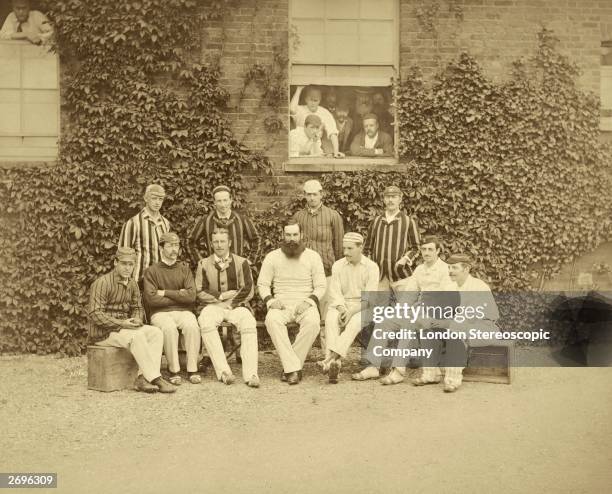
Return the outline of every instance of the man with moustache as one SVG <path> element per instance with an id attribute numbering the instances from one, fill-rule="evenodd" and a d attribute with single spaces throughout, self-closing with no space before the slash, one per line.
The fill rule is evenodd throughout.
<path id="1" fill-rule="evenodd" d="M 231 247 L 231 251 L 241 257 L 246 257 L 246 249 L 247 243 L 250 248 L 252 259 L 256 259 L 259 254 L 261 243 L 260 235 L 252 222 L 247 216 L 232 209 L 232 198 L 230 188 L 224 185 L 220 185 L 213 188 L 214 209 L 208 215 L 200 217 L 196 222 L 188 238 L 189 253 L 194 264 L 198 264 L 199 260 L 207 258 L 212 252 L 212 235 L 216 228 L 222 228 L 228 230 Z"/>
<path id="2" fill-rule="evenodd" d="M 89 340 L 91 344 L 129 349 L 139 367 L 139 374 L 134 384 L 136 390 L 150 393 L 158 391 L 164 393 L 172 393 L 177 390 L 161 377 L 160 367 L 163 344 L 163 336 L 160 328 L 143 324 L 144 315 L 138 285 L 131 277 L 136 264 L 136 252 L 132 248 L 119 247 L 116 252 L 113 271 L 97 279 L 91 286 L 88 311 L 89 321 Z"/>
<path id="3" fill-rule="evenodd" d="M 371 292 L 377 290 L 379 277 L 379 268 L 375 263 L 362 254 L 363 244 L 363 237 L 359 233 L 351 232 L 344 235 L 343 244 L 344 258 L 338 260 L 333 264 L 331 281 L 328 288 L 329 308 L 325 322 L 325 328 L 328 351 L 328 357 L 319 363 L 324 372 L 329 372 L 329 382 L 334 384 L 338 382 L 338 376 L 341 365 L 341 359 L 346 356 L 350 347 L 362 328 L 362 312 L 368 308 L 368 300 L 362 300 L 362 291 Z"/>
<path id="4" fill-rule="evenodd" d="M 200 329 L 195 316 L 192 311 L 196 298 L 196 290 L 193 276 L 187 263 L 178 261 L 180 242 L 178 235 L 174 232 L 164 233 L 160 239 L 161 253 L 161 261 L 148 268 L 144 275 L 144 299 L 151 311 L 151 323 L 162 330 L 164 337 L 164 349 L 170 374 L 169 381 L 175 385 L 181 385 L 180 366 L 178 355 L 179 331 L 184 335 L 187 358 L 187 368 L 188 378 L 191 383 L 196 384 L 201 383 L 201 378 L 197 371 L 198 360 L 200 345 Z"/>
<path id="5" fill-rule="evenodd" d="M 354 137 L 350 147 L 350 153 L 352 156 L 369 157 L 390 157 L 394 155 L 393 140 L 389 134 L 379 129 L 379 124 L 378 117 L 373 113 L 369 113 L 363 117 L 363 130 Z"/>
<path id="6" fill-rule="evenodd" d="M 379 290 L 393 290 L 399 281 L 408 277 L 412 272 L 412 265 L 418 254 L 418 247 L 420 243 L 420 237 L 416 219 L 400 209 L 403 195 L 399 187 L 393 185 L 385 188 L 383 194 L 385 209 L 384 214 L 376 216 L 370 225 L 368 230 L 365 251 L 374 262 L 379 266 L 381 278 L 379 284 Z"/>
<path id="7" fill-rule="evenodd" d="M 284 227 L 281 247 L 267 254 L 263 261 L 257 283 L 259 293 L 268 310 L 265 321 L 266 328 L 279 355 L 283 368 L 283 379 L 291 385 L 298 384 L 301 378 L 301 371 L 307 355 L 320 330 L 320 317 L 318 309 L 319 302 L 326 290 L 326 283 L 324 267 L 319 254 L 305 246 L 299 224 L 292 221 Z M 299 331 L 292 346 L 287 329 L 288 322 L 296 322 L 299 326 Z"/>
<path id="8" fill-rule="evenodd" d="M 53 34 L 53 30 L 46 16 L 38 10 L 31 10 L 30 0 L 12 0 L 12 11 L 5 20 L 0 31 L 0 40 L 26 40 L 34 44 L 39 45 L 48 41 Z"/>
<path id="9" fill-rule="evenodd" d="M 157 184 L 151 184 L 146 187 L 144 197 L 145 206 L 138 214 L 131 218 L 123 225 L 118 243 L 119 247 L 133 248 L 136 252 L 136 266 L 131 277 L 142 286 L 142 278 L 145 270 L 151 265 L 156 263 L 160 260 L 159 253 L 159 238 L 170 230 L 170 222 L 160 214 L 160 210 L 166 195 L 163 187 Z"/>
<path id="10" fill-rule="evenodd" d="M 232 384 L 235 380 L 226 358 L 218 331 L 219 325 L 225 321 L 235 325 L 241 337 L 240 354 L 243 362 L 242 369 L 243 378 L 248 387 L 259 388 L 260 382 L 257 373 L 258 351 L 256 321 L 248 305 L 254 294 L 254 285 L 250 266 L 246 259 L 230 252 L 229 232 L 224 229 L 216 229 L 212 236 L 213 254 L 198 263 L 195 279 L 198 301 L 204 306 L 198 319 L 204 344 L 212 362 L 218 380 L 227 385 Z"/>
<path id="11" fill-rule="evenodd" d="M 334 114 L 338 131 L 338 136 L 339 148 L 341 152 L 346 153 L 349 149 L 351 141 L 351 137 L 353 130 L 353 121 L 351 117 L 349 117 L 349 111 L 348 104 L 341 102 L 338 106 Z"/>
<path id="12" fill-rule="evenodd" d="M 455 292 L 456 290 L 449 275 L 449 266 L 439 256 L 442 246 L 442 240 L 436 236 L 430 235 L 422 238 L 419 250 L 424 262 L 415 268 L 414 272 L 410 278 L 400 281 L 395 288 L 406 300 L 401 301 L 413 304 L 418 297 L 425 306 L 440 307 L 450 305 L 458 298 L 449 293 L 449 297 L 444 296 L 443 292 Z M 398 357 L 394 362 L 394 367 L 388 375 L 381 379 L 382 384 L 388 385 L 401 383 L 404 379 L 405 375 L 406 360 Z M 427 331 L 447 327 L 449 320 L 442 320 L 422 318 L 410 325 L 410 329 L 419 330 L 423 329 Z M 431 375 L 437 368 L 423 367 L 423 377 L 414 381 L 417 382 L 423 378 L 427 383 Z M 415 340 L 400 340 L 397 349 L 406 349 L 415 344 Z"/>

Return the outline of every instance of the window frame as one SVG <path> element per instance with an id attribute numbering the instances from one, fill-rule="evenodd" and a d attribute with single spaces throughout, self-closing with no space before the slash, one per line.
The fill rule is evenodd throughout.
<path id="1" fill-rule="evenodd" d="M 606 40 L 601 43 L 602 54 L 601 55 L 602 61 L 600 65 L 600 99 L 601 103 L 600 112 L 604 111 L 611 113 L 605 116 L 602 114 L 600 117 L 600 131 L 605 132 L 612 132 L 612 40 Z M 604 79 L 608 79 L 609 93 L 608 99 L 610 106 L 605 108 L 603 105 L 603 85 L 602 83 Z M 611 61 L 608 63 L 604 63 L 603 58 L 608 57 Z M 604 55 L 604 51 L 609 52 Z"/>
<path id="2" fill-rule="evenodd" d="M 287 144 L 286 160 L 283 164 L 283 170 L 289 172 L 322 172 L 367 170 L 376 167 L 377 170 L 396 169 L 399 164 L 398 147 L 399 130 L 396 124 L 393 131 L 394 144 L 394 156 L 377 158 L 365 157 L 354 157 L 348 156 L 344 158 L 322 157 L 289 157 L 289 145 Z M 394 4 L 393 54 L 392 58 L 393 62 L 392 70 L 394 79 L 398 78 L 400 73 L 400 0 L 392 0 Z M 295 85 L 292 80 L 292 39 L 289 35 L 288 46 L 289 60 L 288 64 L 287 107 L 290 108 L 291 86 Z M 301 0 L 289 0 L 288 33 L 296 32 L 293 28 L 293 6 L 295 2 Z M 393 97 L 393 80 L 389 80 L 389 86 L 360 86 L 354 83 L 349 86 L 362 87 L 386 87 L 391 88 L 391 93 Z M 354 64 L 302 64 L 300 65 L 335 66 L 357 66 Z M 389 105 L 395 120 L 397 123 L 397 112 L 393 98 Z M 291 117 L 288 110 L 287 115 L 287 137 L 291 126 Z M 358 65 L 362 67 L 388 66 L 383 64 L 371 64 L 369 65 Z"/>
<path id="3" fill-rule="evenodd" d="M 55 152 L 53 157 L 42 154 L 39 156 L 18 156 L 12 157 L 6 156 L 2 156 L 2 147 L 0 144 L 0 168 L 11 168 L 20 167 L 25 168 L 49 165 L 55 165 L 59 157 L 59 144 L 61 133 L 61 68 L 59 54 L 48 50 L 49 55 L 54 57 L 56 70 L 54 75 L 55 83 L 55 88 L 30 88 L 24 87 L 23 72 L 24 65 L 23 60 L 23 51 L 20 47 L 19 51 L 20 63 L 20 86 L 14 88 L 6 87 L 0 88 L 4 90 L 14 90 L 19 91 L 19 108 L 21 123 L 21 129 L 19 133 L 0 132 L 0 137 L 26 138 L 31 137 L 54 138 L 55 142 L 54 146 Z M 26 91 L 55 91 L 57 96 L 55 102 L 57 114 L 56 131 L 55 135 L 47 132 L 27 132 L 23 130 L 23 110 L 24 112 L 23 103 L 24 95 Z M 0 40 L 0 44 L 5 45 L 26 46 L 30 46 L 29 42 L 21 40 Z M 32 149 L 36 146 L 24 146 L 24 149 Z M 44 48 L 45 44 L 38 48 Z"/>

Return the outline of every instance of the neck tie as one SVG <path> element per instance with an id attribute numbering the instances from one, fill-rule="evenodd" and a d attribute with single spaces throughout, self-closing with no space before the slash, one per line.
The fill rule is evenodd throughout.
<path id="1" fill-rule="evenodd" d="M 22 29 L 22 24 L 24 23 L 20 22 L 19 21 L 16 32 L 20 33 L 20 32 L 24 31 Z"/>

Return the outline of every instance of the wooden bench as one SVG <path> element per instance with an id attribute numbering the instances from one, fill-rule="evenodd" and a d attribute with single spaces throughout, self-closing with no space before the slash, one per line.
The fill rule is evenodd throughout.
<path id="1" fill-rule="evenodd" d="M 88 389 L 106 392 L 116 391 L 131 388 L 133 385 L 138 373 L 138 366 L 129 350 L 125 349 L 106 346 L 92 345 L 87 347 L 88 367 Z"/>

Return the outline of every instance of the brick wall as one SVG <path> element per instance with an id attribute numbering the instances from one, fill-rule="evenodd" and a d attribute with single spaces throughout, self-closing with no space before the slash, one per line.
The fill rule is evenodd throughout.
<path id="1" fill-rule="evenodd" d="M 599 94 L 599 72 L 602 40 L 612 40 L 612 0 L 400 0 L 400 71 L 403 75 L 411 65 L 419 65 L 428 78 L 464 50 L 478 59 L 488 76 L 499 82 L 508 76 L 512 61 L 533 54 L 537 46 L 537 33 L 543 26 L 553 30 L 560 39 L 560 49 L 581 67 L 583 73 L 578 83 L 585 89 Z M 288 197 L 299 190 L 299 185 L 309 174 L 283 173 L 283 164 L 287 157 L 287 136 L 285 131 L 271 139 L 266 134 L 261 123 L 268 110 L 260 107 L 260 90 L 251 85 L 241 99 L 245 73 L 253 63 L 271 64 L 275 46 L 288 42 L 289 13 L 288 0 L 237 0 L 235 9 L 221 21 L 205 26 L 204 57 L 219 57 L 223 76 L 222 84 L 231 94 L 229 117 L 237 137 L 252 149 L 263 150 L 273 163 L 275 177 L 253 177 L 249 201 L 254 208 L 262 208 L 278 198 L 266 195 L 267 181 L 274 180 L 279 184 L 280 198 Z M 287 100 L 280 102 L 281 119 L 288 124 L 288 93 Z"/>

